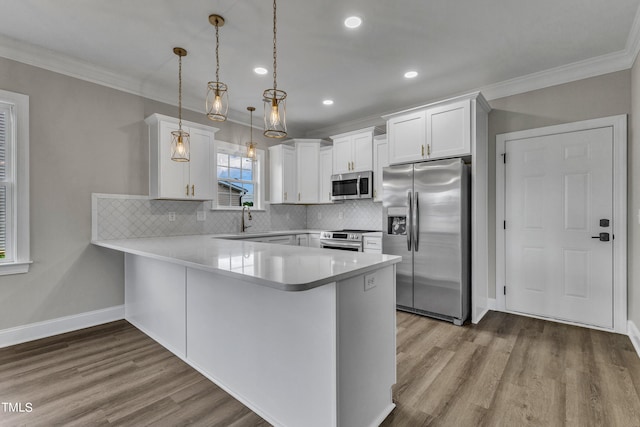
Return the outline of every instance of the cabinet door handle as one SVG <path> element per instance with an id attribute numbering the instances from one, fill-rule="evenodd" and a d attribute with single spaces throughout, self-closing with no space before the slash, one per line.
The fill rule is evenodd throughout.
<path id="1" fill-rule="evenodd" d="M 186 188 L 186 196 L 189 196 L 189 186 L 187 183 Z"/>
<path id="2" fill-rule="evenodd" d="M 301 196 L 299 192 L 298 194 L 298 201 L 302 200 L 301 199 Z"/>
<path id="3" fill-rule="evenodd" d="M 195 196 L 195 186 L 193 183 L 192 188 L 192 196 Z"/>
<path id="4" fill-rule="evenodd" d="M 285 192 L 284 195 L 284 199 L 286 202 L 287 198 L 287 192 Z"/>
<path id="5" fill-rule="evenodd" d="M 373 191 L 373 195 L 374 199 L 378 196 L 376 196 L 377 193 L 375 188 Z"/>
<path id="6" fill-rule="evenodd" d="M 431 152 L 430 144 L 427 144 L 427 156 L 429 156 L 430 158 Z"/>
<path id="7" fill-rule="evenodd" d="M 425 155 L 425 149 L 424 145 L 421 145 L 421 156 L 424 157 Z"/>

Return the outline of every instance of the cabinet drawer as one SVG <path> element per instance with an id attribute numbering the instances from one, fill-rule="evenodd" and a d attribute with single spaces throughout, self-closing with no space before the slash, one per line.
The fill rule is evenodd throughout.
<path id="1" fill-rule="evenodd" d="M 376 249 L 381 250 L 382 248 L 382 243 L 381 238 L 377 237 L 364 237 L 363 244 L 366 253 L 366 249 Z"/>

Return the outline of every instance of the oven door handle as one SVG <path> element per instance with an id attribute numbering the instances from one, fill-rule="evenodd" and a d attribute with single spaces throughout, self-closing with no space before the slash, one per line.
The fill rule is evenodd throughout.
<path id="1" fill-rule="evenodd" d="M 336 247 L 353 248 L 361 248 L 361 245 L 362 246 L 360 242 L 349 242 L 338 240 L 323 240 L 320 242 L 321 246 L 321 247 L 328 246 Z"/>

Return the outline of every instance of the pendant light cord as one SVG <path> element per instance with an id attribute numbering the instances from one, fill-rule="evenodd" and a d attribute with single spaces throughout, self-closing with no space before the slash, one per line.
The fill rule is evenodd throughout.
<path id="1" fill-rule="evenodd" d="M 216 26 L 215 24 L 216 34 L 216 82 L 220 82 L 219 75 L 219 27 L 217 19 L 216 22 Z"/>
<path id="2" fill-rule="evenodd" d="M 273 72 L 274 84 L 273 86 L 274 90 L 277 89 L 277 83 L 276 79 L 277 73 L 276 46 L 276 30 L 277 26 L 276 13 L 276 0 L 274 0 L 273 3 L 273 58 L 274 62 L 273 67 Z"/>
<path id="3" fill-rule="evenodd" d="M 182 77 L 182 57 L 180 54 L 179 59 L 179 126 L 180 132 L 182 129 Z"/>

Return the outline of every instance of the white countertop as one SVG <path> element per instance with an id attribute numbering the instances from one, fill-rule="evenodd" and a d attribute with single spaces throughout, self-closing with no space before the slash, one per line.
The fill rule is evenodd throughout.
<path id="1" fill-rule="evenodd" d="M 303 291 L 329 283 L 358 275 L 400 262 L 402 257 L 396 256 L 273 244 L 241 240 L 231 240 L 237 235 L 194 235 L 186 236 L 91 241 L 96 245 L 124 252 L 156 259 L 208 271 L 285 291 Z M 240 237 L 272 236 L 279 232 L 244 234 Z M 282 234 L 296 234 L 296 232 L 287 231 Z"/>

